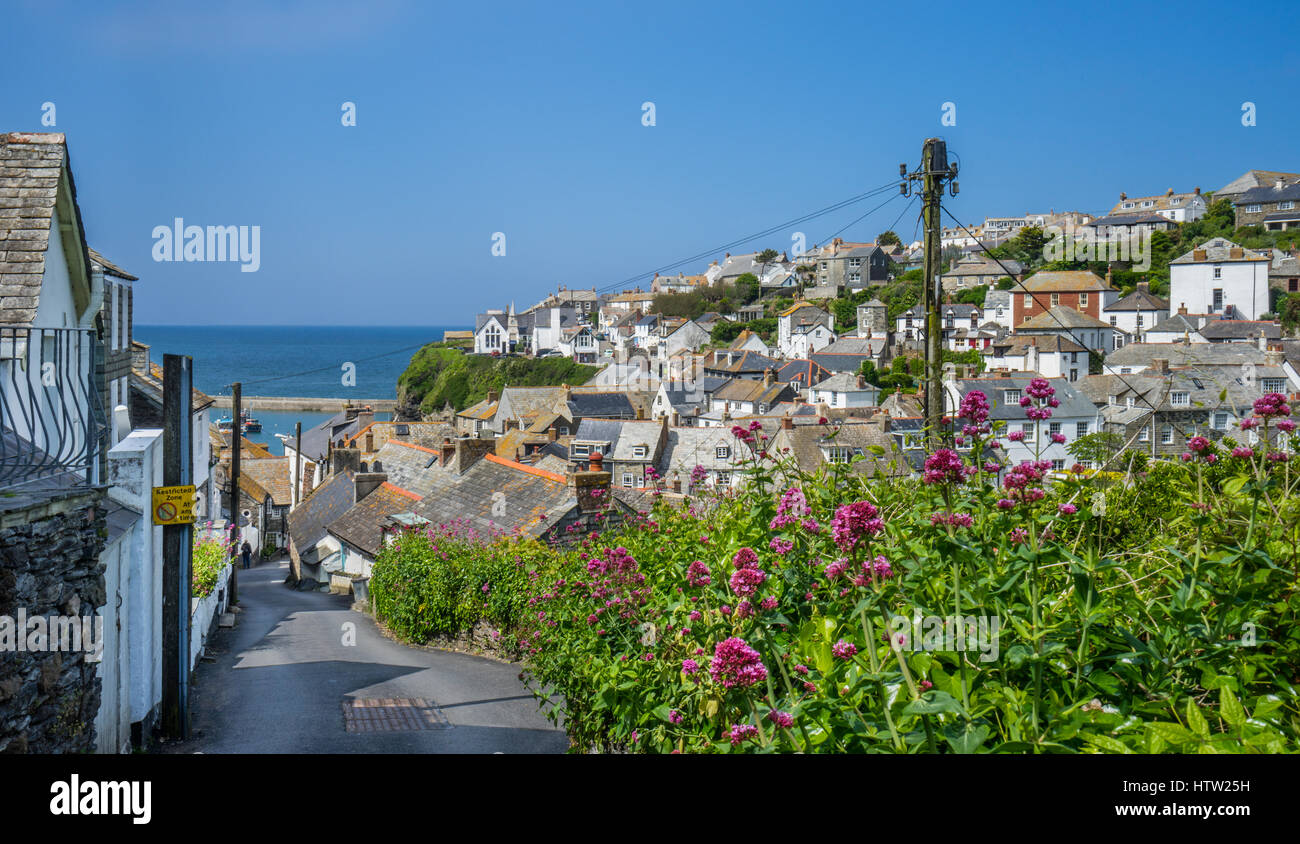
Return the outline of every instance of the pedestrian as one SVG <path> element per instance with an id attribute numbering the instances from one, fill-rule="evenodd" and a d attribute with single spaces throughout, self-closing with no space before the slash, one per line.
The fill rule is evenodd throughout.
<path id="1" fill-rule="evenodd" d="M 241 547 L 241 554 L 244 569 L 249 569 L 251 564 L 250 562 L 252 550 L 250 544 L 246 541 L 244 541 Z"/>

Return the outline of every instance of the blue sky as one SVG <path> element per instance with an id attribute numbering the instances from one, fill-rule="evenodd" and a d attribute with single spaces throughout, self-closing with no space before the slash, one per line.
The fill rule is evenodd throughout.
<path id="1" fill-rule="evenodd" d="M 1132 195 L 1219 187 L 1249 168 L 1300 171 L 1300 63 L 1295 12 L 1283 3 L 1071 5 L 1057 12 L 1038 3 L 930 4 L 937 35 L 926 42 L 916 8 L 898 3 L 435 4 L 405 0 L 196 3 L 26 1 L 7 5 L 0 40 L 6 67 L 0 93 L 0 131 L 65 131 L 90 243 L 137 276 L 137 323 L 434 325 L 467 323 L 484 308 L 535 302 L 557 286 L 603 287 L 888 183 L 903 160 L 915 166 L 924 137 L 943 136 L 961 161 L 960 195 L 947 206 L 963 221 L 1049 210 L 1106 211 L 1124 190 Z M 245 274 L 233 263 L 155 263 L 152 231 L 177 217 L 189 224 L 261 226 L 261 268 Z M 879 203 L 883 196 L 796 227 L 817 243 Z M 842 234 L 869 241 L 905 211 L 900 198 Z M 729 251 L 791 247 L 791 229 Z M 914 205 L 896 225 L 906 241 L 917 231 Z M 356 103 L 357 126 L 341 126 L 343 102 Z M 44 102 L 56 104 L 56 128 L 40 125 Z M 944 102 L 956 104 L 956 126 L 939 125 Z M 1255 103 L 1257 125 L 1242 126 L 1242 103 Z M 506 234 L 506 256 L 492 255 L 494 232 Z M 656 126 L 641 125 L 645 101 L 654 102 Z"/>

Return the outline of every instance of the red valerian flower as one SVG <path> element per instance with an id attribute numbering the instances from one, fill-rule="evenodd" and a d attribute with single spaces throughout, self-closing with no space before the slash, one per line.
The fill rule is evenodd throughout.
<path id="1" fill-rule="evenodd" d="M 965 467 L 960 457 L 955 451 L 945 448 L 940 448 L 928 456 L 924 463 L 923 483 L 930 484 L 939 484 L 944 483 L 957 484 L 962 482 L 966 477 Z"/>
<path id="2" fill-rule="evenodd" d="M 715 654 L 710 665 L 710 672 L 714 680 L 729 689 L 737 686 L 746 687 L 754 685 L 765 680 L 767 676 L 767 670 L 762 662 L 761 655 L 742 638 L 732 637 L 716 645 Z"/>
<path id="3" fill-rule="evenodd" d="M 832 521 L 832 534 L 837 547 L 846 552 L 854 549 L 860 540 L 877 535 L 883 530 L 884 522 L 877 515 L 879 510 L 868 501 L 859 501 L 854 503 L 843 505 L 838 508 Z"/>

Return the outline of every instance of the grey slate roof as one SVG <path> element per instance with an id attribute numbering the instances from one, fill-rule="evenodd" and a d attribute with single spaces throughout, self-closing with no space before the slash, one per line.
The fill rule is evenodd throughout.
<path id="1" fill-rule="evenodd" d="M 1199 245 L 1180 256 L 1170 261 L 1170 264 L 1215 263 L 1239 261 L 1271 261 L 1270 256 L 1250 249 L 1242 249 L 1243 255 L 1238 258 L 1231 257 L 1231 250 L 1235 248 L 1243 248 L 1237 244 L 1224 238 L 1214 238 Z M 1206 254 L 1205 258 L 1199 261 L 1194 258 L 1196 250 L 1204 250 Z"/>
<path id="2" fill-rule="evenodd" d="M 578 504 L 562 476 L 489 455 L 473 464 L 463 475 L 445 473 L 438 476 L 429 495 L 415 505 L 412 511 L 436 524 L 463 523 L 483 532 L 538 536 Z"/>
<path id="3" fill-rule="evenodd" d="M 1107 312 L 1117 312 L 1159 310 L 1168 311 L 1170 306 L 1169 302 L 1150 293 L 1149 289 L 1139 287 L 1128 295 L 1107 306 L 1103 310 Z"/>
<path id="4" fill-rule="evenodd" d="M 1281 327 L 1279 323 L 1268 321 L 1230 320 L 1211 320 L 1200 328 L 1200 334 L 1208 340 L 1227 340 L 1231 339 L 1246 340 L 1257 338 L 1262 334 L 1268 339 L 1274 340 L 1281 338 Z"/>
<path id="5" fill-rule="evenodd" d="M 1038 376 L 1030 373 L 1015 373 L 994 378 L 957 380 L 958 390 L 963 397 L 973 390 L 983 391 L 989 400 L 991 420 L 1024 422 L 1026 412 L 1018 403 L 1008 404 L 1004 402 L 1004 390 L 1019 390 L 1023 396 L 1030 382 Z M 1053 416 L 1058 418 L 1093 417 L 1096 413 L 1094 403 L 1066 379 L 1060 378 L 1046 379 L 1056 391 L 1054 396 L 1061 404 L 1053 410 Z"/>
<path id="6" fill-rule="evenodd" d="M 1261 351 L 1255 343 L 1160 343 L 1132 343 L 1113 351 L 1106 357 L 1105 364 L 1109 367 L 1132 366 L 1149 366 L 1154 359 L 1167 359 L 1170 367 L 1209 365 L 1239 365 L 1245 363 L 1263 364 L 1266 360 L 1266 352 Z"/>
<path id="7" fill-rule="evenodd" d="M 575 392 L 566 403 L 570 418 L 604 417 L 611 418 L 631 418 L 635 416 L 635 409 L 627 394 L 620 392 Z"/>
<path id="8" fill-rule="evenodd" d="M 72 219 L 61 219 L 71 225 L 79 239 L 83 230 L 64 135 L 60 133 L 16 133 L 0 134 L 0 325 L 30 325 L 39 306 L 52 220 L 54 216 L 62 177 L 67 176 Z M 83 240 L 80 253 L 68 256 L 68 260 L 79 263 L 84 278 L 89 278 L 89 260 Z"/>
<path id="9" fill-rule="evenodd" d="M 326 537 L 329 524 L 341 516 L 353 506 L 355 492 L 352 472 L 340 472 L 328 478 L 318 487 L 296 508 L 289 513 L 288 522 L 290 536 L 299 553 L 303 553 Z"/>
<path id="10" fill-rule="evenodd" d="M 1300 200 L 1300 182 L 1293 182 L 1279 189 L 1274 185 L 1265 185 L 1253 188 L 1246 191 L 1233 200 L 1235 205 L 1244 205 L 1256 203 L 1264 203 L 1291 200 Z"/>

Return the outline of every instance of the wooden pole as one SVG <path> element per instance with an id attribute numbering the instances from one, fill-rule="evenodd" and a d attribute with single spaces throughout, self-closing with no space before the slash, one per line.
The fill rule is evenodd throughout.
<path id="1" fill-rule="evenodd" d="M 185 739 L 189 733 L 189 713 L 188 700 L 192 579 L 192 524 L 163 525 L 163 674 L 162 727 L 164 733 L 174 738 Z M 192 484 L 192 358 L 167 353 L 164 358 L 163 409 L 163 482 L 165 486 L 183 486 Z"/>
<path id="2" fill-rule="evenodd" d="M 941 241 L 940 203 L 947 166 L 946 144 L 942 139 L 930 138 L 923 143 L 921 170 L 923 181 L 924 271 L 923 304 L 926 330 L 925 343 L 925 417 L 931 443 L 938 443 L 940 421 L 943 415 L 941 322 L 939 313 L 940 297 Z"/>
<path id="3" fill-rule="evenodd" d="M 233 421 L 231 438 L 230 507 L 232 546 L 232 569 L 229 583 L 230 593 L 230 604 L 236 604 L 238 600 L 237 581 L 240 568 L 239 549 L 240 542 L 239 517 L 239 501 L 240 461 L 242 445 L 242 427 L 241 414 L 242 384 L 237 382 L 232 385 L 232 417 Z"/>

